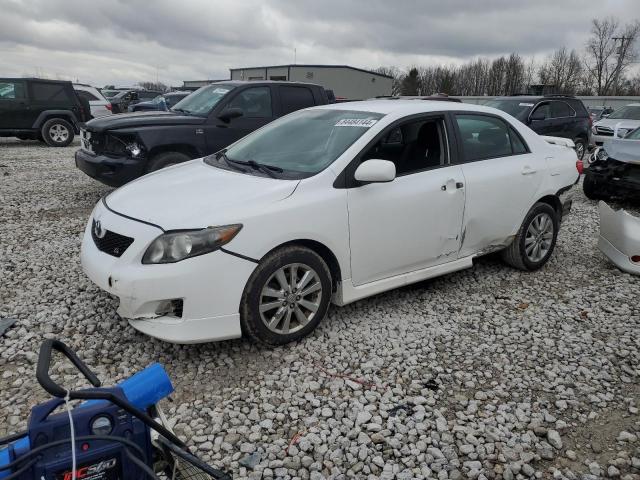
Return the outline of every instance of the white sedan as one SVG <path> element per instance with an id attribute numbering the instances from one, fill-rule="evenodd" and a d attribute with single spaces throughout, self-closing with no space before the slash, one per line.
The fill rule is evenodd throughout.
<path id="1" fill-rule="evenodd" d="M 309 334 L 326 315 L 330 302 L 339 306 L 400 286 L 473 266 L 473 258 L 502 249 L 505 261 L 518 269 L 535 270 L 543 266 L 552 255 L 562 215 L 571 207 L 566 194 L 578 178 L 575 153 L 566 141 L 547 141 L 504 112 L 486 107 L 449 102 L 410 100 L 379 100 L 329 105 L 295 112 L 271 123 L 216 154 L 149 174 L 107 195 L 96 205 L 86 228 L 80 257 L 85 272 L 99 287 L 120 298 L 118 313 L 141 332 L 173 343 L 197 343 L 247 336 L 269 345 L 285 344 Z"/>

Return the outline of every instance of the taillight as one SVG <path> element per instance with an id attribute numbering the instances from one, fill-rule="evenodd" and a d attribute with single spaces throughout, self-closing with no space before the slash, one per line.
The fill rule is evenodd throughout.
<path id="1" fill-rule="evenodd" d="M 107 103 L 105 106 L 106 109 L 110 111 L 112 111 L 112 107 L 111 103 Z"/>
<path id="2" fill-rule="evenodd" d="M 576 163 L 576 168 L 579 174 L 581 175 L 583 174 L 584 166 L 583 161 L 581 160 L 577 160 Z"/>
<path id="3" fill-rule="evenodd" d="M 640 255 L 635 255 L 631 257 L 630 256 L 631 261 L 635 263 L 640 263 Z"/>
<path id="4" fill-rule="evenodd" d="M 589 124 L 589 128 L 592 128 L 593 124 L 593 120 L 592 116 L 589 116 L 588 119 Z"/>

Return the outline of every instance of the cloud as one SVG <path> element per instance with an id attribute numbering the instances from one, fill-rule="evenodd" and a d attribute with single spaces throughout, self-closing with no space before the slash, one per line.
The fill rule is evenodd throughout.
<path id="1" fill-rule="evenodd" d="M 132 1 L 104 0 L 89 2 L 82 0 L 0 0 L 0 75 L 46 74 L 101 85 L 108 83 L 126 84 L 157 79 L 176 86 L 186 79 L 228 78 L 228 68 L 255 65 L 292 63 L 296 48 L 298 63 L 344 63 L 362 67 L 385 65 L 405 66 L 432 62 L 458 63 L 477 56 L 497 56 L 515 51 L 526 56 L 544 56 L 560 46 L 581 49 L 588 35 L 591 18 L 613 14 L 627 21 L 638 15 L 635 0 L 603 0 L 586 8 L 583 0 L 487 0 L 472 2 L 464 0 L 435 1 L 429 0 L 407 0 L 392 2 L 385 0 L 327 0 L 320 2 L 289 0 L 181 0 Z"/>

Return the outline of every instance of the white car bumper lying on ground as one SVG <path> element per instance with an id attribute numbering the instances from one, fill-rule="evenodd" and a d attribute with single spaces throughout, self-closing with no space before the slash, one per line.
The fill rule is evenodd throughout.
<path id="1" fill-rule="evenodd" d="M 604 202 L 599 202 L 600 232 L 598 247 L 612 262 L 622 270 L 629 273 L 640 275 L 640 218 L 635 217 L 623 210 L 615 211 Z"/>

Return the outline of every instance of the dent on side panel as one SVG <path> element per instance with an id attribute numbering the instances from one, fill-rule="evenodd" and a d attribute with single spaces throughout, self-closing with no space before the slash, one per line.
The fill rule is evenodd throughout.
<path id="1" fill-rule="evenodd" d="M 599 249 L 617 266 L 622 270 L 631 273 L 640 275 L 640 262 L 636 262 L 632 261 L 632 257 L 640 256 L 640 218 L 634 216 L 621 209 L 617 211 L 614 210 L 603 201 L 599 202 L 600 234 L 598 244 Z"/>

